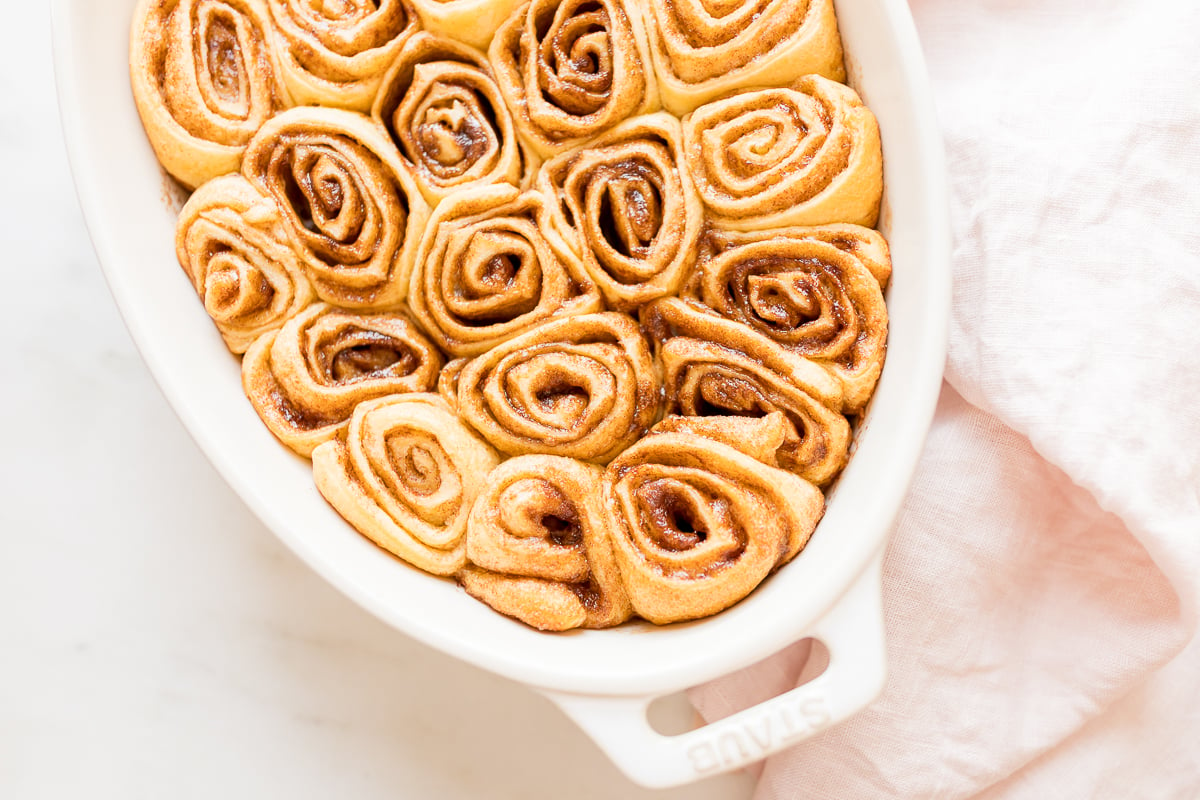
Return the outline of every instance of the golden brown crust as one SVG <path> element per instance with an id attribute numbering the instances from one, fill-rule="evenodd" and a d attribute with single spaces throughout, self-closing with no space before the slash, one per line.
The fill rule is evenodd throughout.
<path id="1" fill-rule="evenodd" d="M 523 136 L 541 157 L 546 158 L 600 133 L 629 116 L 654 110 L 658 105 L 654 75 L 650 69 L 641 12 L 623 0 L 531 0 L 516 10 L 497 31 L 488 51 L 501 90 Z"/>
<path id="2" fill-rule="evenodd" d="M 512 117 L 504 103 L 484 54 L 452 39 L 419 31 L 405 43 L 395 63 L 389 68 L 372 109 L 372 117 L 386 129 L 412 171 L 427 200 L 434 205 L 459 188 L 504 181 L 518 186 L 536 170 L 537 158 L 518 141 Z"/>
<path id="3" fill-rule="evenodd" d="M 888 316 L 879 277 L 886 282 L 891 270 L 887 244 L 876 231 L 852 225 L 832 225 L 813 228 L 797 227 L 750 233 L 715 231 L 708 236 L 714 252 L 702 265 L 692 295 L 726 318 L 742 323 L 791 351 L 822 364 L 843 382 L 843 411 L 858 414 L 872 395 L 885 360 Z"/>
<path id="4" fill-rule="evenodd" d="M 318 447 L 313 454 L 313 478 L 322 495 L 351 525 L 380 546 L 417 567 L 437 575 L 453 575 L 466 564 L 465 534 L 470 507 L 486 475 L 500 463 L 497 454 L 459 421 L 435 394 L 406 394 L 367 401 L 358 406 L 341 436 Z"/>
<path id="5" fill-rule="evenodd" d="M 778 465 L 818 485 L 827 485 L 846 464 L 851 436 L 849 423 L 840 412 L 843 391 L 839 382 L 822 367 L 783 348 L 743 324 L 727 320 L 693 302 L 666 297 L 646 307 L 642 317 L 645 328 L 656 345 L 663 372 L 667 414 L 710 417 L 759 417 L 778 411 L 784 415 L 786 432 L 778 454 Z"/>
<path id="6" fill-rule="evenodd" d="M 614 551 L 635 613 L 659 625 L 716 614 L 744 598 L 773 570 L 795 556 L 805 545 L 823 512 L 823 496 L 815 486 L 788 472 L 768 466 L 727 444 L 692 433 L 668 431 L 653 433 L 632 446 L 609 465 L 604 477 L 604 499 L 617 523 L 613 537 Z M 758 438 L 780 442 L 785 434 L 781 415 L 776 414 L 751 422 L 765 429 Z M 757 450 L 771 450 L 771 442 L 756 442 Z"/>
<path id="7" fill-rule="evenodd" d="M 312 302 L 315 294 L 281 227 L 274 204 L 254 190 L 240 175 L 227 175 L 204 184 L 191 196 L 179 215 L 176 232 L 176 255 L 232 353 L 244 353 L 260 335 L 278 328 Z"/>
<path id="8" fill-rule="evenodd" d="M 248 147 L 242 167 L 243 174 L 255 187 L 275 200 L 294 250 L 299 254 L 321 299 L 347 308 L 390 308 L 402 301 L 429 209 L 394 146 L 379 127 L 362 114 L 327 108 L 296 108 L 278 115 L 263 127 Z"/>
<path id="9" fill-rule="evenodd" d="M 542 453 L 605 463 L 635 441 L 657 417 L 661 391 L 646 342 L 634 320 L 623 314 L 611 312 L 556 320 L 500 345 L 466 365 L 458 379 L 458 409 L 461 416 L 499 450 L 512 455 Z"/>
<path id="10" fill-rule="evenodd" d="M 438 206 L 423 237 L 409 292 L 409 303 L 417 320 L 443 351 L 452 356 L 476 356 L 549 320 L 600 310 L 600 295 L 568 248 L 547 232 L 545 197 L 536 191 L 522 193 L 507 183 L 461 190 Z"/>
<path id="11" fill-rule="evenodd" d="M 624 121 L 581 148 L 560 155 L 542 165 L 537 187 L 552 201 L 548 204 L 551 222 L 560 236 L 580 257 L 585 269 L 599 287 L 611 309 L 628 310 L 661 296 L 677 293 L 695 264 L 698 243 L 704 224 L 704 210 L 684 165 L 681 124 L 669 114 L 661 112 Z"/>
<path id="12" fill-rule="evenodd" d="M 357 404 L 387 395 L 433 390 L 443 360 L 435 348 L 401 312 L 368 315 L 346 312 L 318 302 L 291 320 L 279 330 L 265 334 L 248 349 L 242 363 L 243 388 L 264 423 L 282 442 L 301 455 L 308 456 L 316 446 L 334 437 L 346 424 Z"/>
<path id="13" fill-rule="evenodd" d="M 680 116 L 715 98 L 742 88 L 785 84 L 812 72 L 840 82 L 845 78 L 841 45 L 832 0 L 669 0 L 649 0 L 644 6 L 651 55 L 664 107 Z"/>
<path id="14" fill-rule="evenodd" d="M 473 47 L 486 50 L 496 30 L 523 0 L 414 0 L 414 4 L 419 15 L 424 29 L 434 33 L 454 38 Z"/>
<path id="15" fill-rule="evenodd" d="M 877 221 L 882 193 L 882 153 L 877 121 L 851 88 L 810 74 L 789 87 L 748 90 L 729 95 L 700 107 L 682 119 L 688 165 L 705 206 L 719 226 L 743 229 L 761 229 L 791 225 L 816 225 L 838 222 L 873 226 Z"/>
<path id="16" fill-rule="evenodd" d="M 496 609 L 538 629 L 559 631 L 579 627 L 596 628 L 611 627 L 627 620 L 632 612 L 613 556 L 610 535 L 611 524 L 601 499 L 601 468 L 575 460 L 544 455 L 529 455 L 509 459 L 490 473 L 473 507 L 468 523 L 467 554 L 471 566 L 458 577 L 469 593 Z"/>
<path id="17" fill-rule="evenodd" d="M 407 39 L 418 29 L 418 18 L 409 0 L 339 0 L 335 2 L 314 2 L 310 0 L 268 0 L 280 41 L 278 49 L 283 78 L 294 101 L 300 105 L 326 105 L 361 111 L 369 110 L 383 74 Z"/>
<path id="18" fill-rule="evenodd" d="M 270 44 L 269 16 L 263 0 L 141 0 L 134 14 L 130 45 L 131 87 L 144 128 L 162 166 L 190 190 L 219 175 L 236 171 L 247 143 L 267 119 L 290 103 L 278 77 L 279 65 Z"/>

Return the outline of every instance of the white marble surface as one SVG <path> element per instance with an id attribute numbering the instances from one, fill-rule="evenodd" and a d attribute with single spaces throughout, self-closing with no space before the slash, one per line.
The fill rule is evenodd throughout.
<path id="1" fill-rule="evenodd" d="M 0 640 L 0 798 L 514 798 L 683 798 L 709 800 L 749 797 L 752 783 L 741 774 L 670 792 L 645 791 L 630 784 L 554 706 L 525 688 L 456 661 L 386 628 L 325 584 L 278 543 L 212 470 L 168 408 L 130 342 L 95 262 L 70 181 L 54 100 L 48 10 L 40 3 L 6 5 L 7 36 L 0 58 L 0 144 L 3 148 L 3 189 L 0 193 L 4 296 L 0 324 L 7 360 L 0 383 Z"/>

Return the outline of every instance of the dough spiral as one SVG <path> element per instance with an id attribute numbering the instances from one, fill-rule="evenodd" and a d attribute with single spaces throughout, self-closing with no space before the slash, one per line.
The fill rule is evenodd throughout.
<path id="1" fill-rule="evenodd" d="M 395 148 L 380 128 L 360 114 L 329 108 L 295 108 L 274 117 L 262 128 L 247 149 L 242 168 L 247 180 L 276 201 L 294 250 L 300 255 L 321 299 L 348 308 L 389 307 L 403 301 L 416 252 L 430 210 Z"/>
<path id="2" fill-rule="evenodd" d="M 488 51 L 500 88 L 522 134 L 543 159 L 596 135 L 625 118 L 659 107 L 653 73 L 650 69 L 641 14 L 637 6 L 622 0 L 531 0 L 517 9 L 497 31 Z"/>
<path id="3" fill-rule="evenodd" d="M 729 321 L 688 301 L 666 297 L 648 306 L 643 315 L 645 326 L 657 346 L 662 367 L 666 400 L 666 413 L 702 417 L 762 417 L 778 410 L 784 415 L 785 431 L 777 457 L 780 466 L 820 486 L 831 482 L 847 461 L 851 433 L 849 423 L 840 412 L 843 391 L 837 379 L 816 363 L 792 353 L 741 323 Z"/>
<path id="4" fill-rule="evenodd" d="M 603 469 L 576 460 L 543 455 L 513 457 L 491 472 L 473 507 L 468 523 L 467 556 L 471 565 L 459 577 L 468 592 L 495 609 L 539 629 L 560 631 L 578 627 L 596 628 L 611 627 L 627 620 L 632 612 L 612 552 L 609 522 L 599 493 Z"/>
<path id="5" fill-rule="evenodd" d="M 438 206 L 424 235 L 409 289 L 409 303 L 415 317 L 443 351 L 454 357 L 478 355 L 551 319 L 600 310 L 600 295 L 568 248 L 549 234 L 545 197 L 536 191 L 522 193 L 507 183 L 461 190 Z"/>
<path id="6" fill-rule="evenodd" d="M 141 0 L 134 14 L 130 45 L 131 87 L 144 128 L 162 167 L 190 190 L 215 177 L 236 171 L 247 144 L 267 119 L 290 103 L 279 79 L 279 65 L 271 46 L 269 16 L 264 0 Z"/>
<path id="7" fill-rule="evenodd" d="M 384 71 L 406 41 L 418 29 L 418 18 L 409 0 L 268 0 L 281 45 L 279 49 L 283 78 L 293 99 L 300 105 L 325 105 L 361 111 L 369 110 Z"/>
<path id="8" fill-rule="evenodd" d="M 661 390 L 648 347 L 635 321 L 624 314 L 610 312 L 555 320 L 498 346 L 465 365 L 458 379 L 458 413 L 500 451 L 513 455 L 540 453 L 605 463 L 635 441 L 657 417 Z"/>
<path id="9" fill-rule="evenodd" d="M 684 164 L 680 122 L 663 112 L 626 120 L 580 149 L 557 156 L 542 166 L 538 186 L 550 199 L 551 220 L 564 240 L 576 250 L 590 276 L 595 280 L 611 309 L 631 309 L 655 298 L 677 292 L 695 263 L 698 242 L 704 225 L 703 207 Z"/>
<path id="10" fill-rule="evenodd" d="M 845 79 L 841 44 L 832 0 L 646 0 L 645 9 L 651 54 L 664 107 L 681 116 L 714 98 L 741 88 L 783 84 L 812 72 L 840 82 Z"/>
<path id="11" fill-rule="evenodd" d="M 192 195 L 180 213 L 176 230 L 176 255 L 232 353 L 244 353 L 261 334 L 278 328 L 312 302 L 315 294 L 280 226 L 274 203 L 263 197 L 239 175 L 227 175 L 204 184 Z"/>
<path id="12" fill-rule="evenodd" d="M 726 96 L 701 107 L 682 119 L 688 166 L 705 205 L 718 225 L 742 229 L 759 229 L 789 225 L 817 225 L 829 223 L 854 223 L 871 227 L 877 222 L 882 191 L 882 149 L 877 121 L 851 88 L 812 74 L 797 80 L 792 87 L 749 90 Z"/>
<path id="13" fill-rule="evenodd" d="M 358 405 L 343 435 L 318 447 L 313 454 L 313 479 L 324 498 L 355 528 L 383 548 L 419 568 L 436 575 L 451 575 L 463 568 L 466 558 L 465 537 L 470 507 L 487 474 L 500 463 L 497 454 L 461 423 L 436 395 L 421 393 L 378 398 Z"/>
<path id="14" fill-rule="evenodd" d="M 317 445 L 329 440 L 345 425 L 355 407 L 366 400 L 393 394 L 428 391 L 435 388 L 443 357 L 400 312 L 366 315 L 346 312 L 318 302 L 277 330 L 263 335 L 247 351 L 242 364 L 243 388 L 264 423 L 282 442 L 301 455 L 309 455 Z"/>
<path id="15" fill-rule="evenodd" d="M 384 79 L 371 114 L 387 130 L 413 173 L 427 200 L 434 205 L 461 187 L 505 181 L 519 186 L 536 165 L 536 157 L 526 153 L 517 138 L 515 127 L 483 54 L 451 39 L 420 32 L 408 40 Z"/>
<path id="16" fill-rule="evenodd" d="M 815 486 L 790 473 L 764 463 L 732 445 L 690 432 L 671 430 L 669 423 L 633 445 L 608 466 L 604 480 L 604 499 L 616 523 L 613 535 L 614 552 L 635 613 L 655 623 L 663 624 L 715 614 L 743 599 L 774 569 L 793 558 L 807 542 L 823 512 L 823 496 Z M 773 414 L 761 419 L 740 421 L 744 448 L 754 454 L 772 453 L 786 434 L 781 414 Z"/>
<path id="17" fill-rule="evenodd" d="M 714 231 L 708 238 L 719 252 L 702 265 L 696 294 L 703 303 L 725 317 L 745 324 L 791 351 L 826 366 L 843 384 L 843 411 L 858 414 L 870 398 L 883 367 L 889 320 L 882 290 L 890 275 L 890 258 L 886 242 L 876 231 L 851 225 L 833 225 L 814 228 L 791 228 L 751 233 Z"/>

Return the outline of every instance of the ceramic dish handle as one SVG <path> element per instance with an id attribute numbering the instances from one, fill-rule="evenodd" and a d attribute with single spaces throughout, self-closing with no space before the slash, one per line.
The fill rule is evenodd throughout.
<path id="1" fill-rule="evenodd" d="M 881 692 L 885 676 L 885 657 L 880 584 L 880 561 L 877 557 L 833 608 L 804 635 L 820 640 L 829 651 L 829 665 L 821 675 L 806 684 L 726 718 L 681 735 L 661 735 L 650 726 L 646 712 L 656 696 L 622 697 L 590 696 L 547 691 L 546 695 L 579 724 L 631 779 L 647 787 L 659 788 L 679 785 L 743 767 L 812 736 L 858 712 Z"/>

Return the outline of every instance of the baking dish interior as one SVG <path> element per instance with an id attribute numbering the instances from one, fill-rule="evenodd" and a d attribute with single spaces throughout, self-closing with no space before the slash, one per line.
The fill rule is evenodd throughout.
<path id="1" fill-rule="evenodd" d="M 836 3 L 852 81 L 879 119 L 884 145 L 886 179 L 883 229 L 892 247 L 895 274 L 887 294 L 891 321 L 888 358 L 875 398 L 859 430 L 855 454 L 831 496 L 825 516 L 807 549 L 742 603 L 712 619 L 660 628 L 638 622 L 611 630 L 547 635 L 511 621 L 471 598 L 450 581 L 429 576 L 387 555 L 344 523 L 313 488 L 309 464 L 275 442 L 242 394 L 238 360 L 229 354 L 176 261 L 173 242 L 177 203 L 141 129 L 129 88 L 127 64 L 128 26 L 135 0 L 53 0 L 55 58 L 64 130 L 86 222 L 113 294 L 138 347 L 164 393 L 195 440 L 232 487 L 278 537 L 322 575 L 363 606 L 403 632 L 486 669 L 539 687 L 597 694 L 658 693 L 684 688 L 750 664 L 797 639 L 833 604 L 881 547 L 903 498 L 931 418 L 941 379 L 949 294 L 945 188 L 939 140 L 919 47 L 903 0 L 848 0 Z"/>

